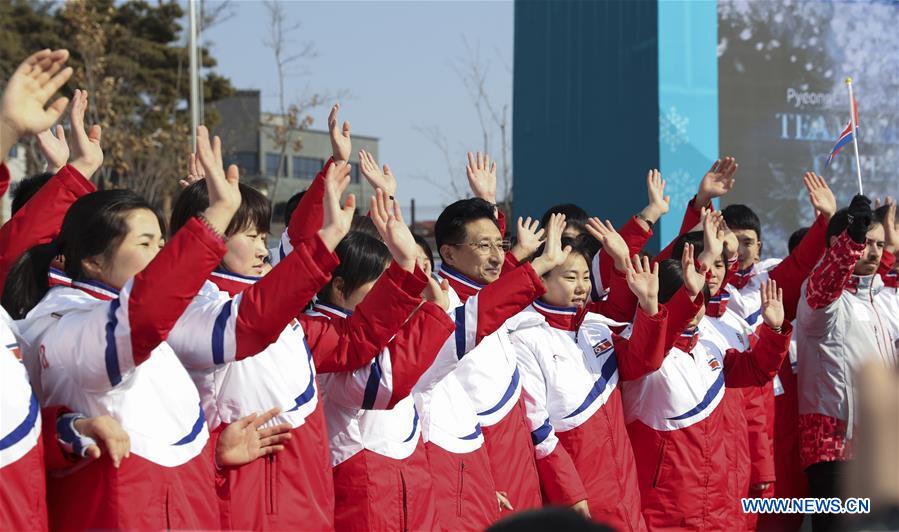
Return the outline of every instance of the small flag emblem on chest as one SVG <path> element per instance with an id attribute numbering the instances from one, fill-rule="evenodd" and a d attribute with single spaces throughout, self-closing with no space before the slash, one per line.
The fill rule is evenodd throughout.
<path id="1" fill-rule="evenodd" d="M 607 339 L 597 343 L 593 347 L 593 351 L 596 356 L 603 354 L 609 350 L 613 347 L 611 340 Z"/>

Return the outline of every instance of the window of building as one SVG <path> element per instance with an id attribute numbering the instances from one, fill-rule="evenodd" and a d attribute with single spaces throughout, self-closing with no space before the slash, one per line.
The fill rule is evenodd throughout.
<path id="1" fill-rule="evenodd" d="M 324 166 L 324 160 L 308 157 L 294 156 L 292 159 L 292 176 L 295 178 L 312 180 Z"/>
<path id="2" fill-rule="evenodd" d="M 280 154 L 278 153 L 267 152 L 265 155 L 265 175 L 270 176 L 276 176 L 279 164 Z M 287 159 L 285 155 L 281 171 L 281 176 L 287 176 Z"/>
<path id="3" fill-rule="evenodd" d="M 236 164 L 243 174 L 258 174 L 259 172 L 258 157 L 256 152 L 236 152 L 227 154 L 223 157 L 223 161 L 226 168 L 232 164 Z"/>

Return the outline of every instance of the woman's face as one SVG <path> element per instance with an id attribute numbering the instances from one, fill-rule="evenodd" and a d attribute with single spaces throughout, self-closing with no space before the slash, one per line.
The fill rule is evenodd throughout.
<path id="1" fill-rule="evenodd" d="M 556 267 L 542 278 L 547 291 L 540 299 L 551 305 L 561 307 L 582 307 L 586 304 L 587 296 L 591 287 L 589 267 L 585 258 L 578 253 L 571 253 L 564 263 Z"/>
<path id="2" fill-rule="evenodd" d="M 711 295 L 716 295 L 724 279 L 727 267 L 723 257 L 716 257 L 714 264 L 710 271 L 710 276 L 707 282 Z"/>
<path id="3" fill-rule="evenodd" d="M 83 270 L 91 277 L 117 289 L 121 289 L 128 280 L 142 271 L 156 256 L 164 245 L 164 240 L 158 220 L 155 214 L 147 209 L 136 209 L 127 214 L 125 220 L 128 229 L 126 234 L 116 249 L 110 254 L 92 257 L 83 260 Z"/>
<path id="4" fill-rule="evenodd" d="M 227 270 L 238 275 L 257 277 L 263 276 L 268 270 L 265 263 L 269 251 L 266 246 L 267 234 L 259 231 L 253 224 L 252 226 L 233 235 L 227 240 L 226 245 L 228 250 L 222 262 Z"/>

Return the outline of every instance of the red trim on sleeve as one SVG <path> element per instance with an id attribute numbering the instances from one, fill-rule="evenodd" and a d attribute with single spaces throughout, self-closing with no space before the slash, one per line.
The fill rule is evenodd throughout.
<path id="1" fill-rule="evenodd" d="M 855 243 L 845 230 L 827 251 L 821 261 L 810 274 L 806 292 L 806 301 L 813 310 L 826 307 L 838 298 L 842 292 L 853 271 L 854 267 L 865 248 L 865 243 Z"/>

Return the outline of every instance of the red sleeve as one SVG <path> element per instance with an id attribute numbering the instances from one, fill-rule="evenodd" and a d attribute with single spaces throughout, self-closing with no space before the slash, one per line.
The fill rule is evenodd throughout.
<path id="1" fill-rule="evenodd" d="M 388 344 L 391 360 L 393 386 L 390 400 L 386 408 L 391 409 L 401 400 L 409 395 L 422 374 L 432 365 L 438 353 L 455 329 L 455 324 L 441 308 L 430 302 L 425 302 L 401 328 L 394 338 Z"/>
<path id="2" fill-rule="evenodd" d="M 586 490 L 571 457 L 560 443 L 557 443 L 552 453 L 536 461 L 537 469 L 542 491 L 546 502 L 553 505 L 570 506 L 587 498 Z"/>
<path id="3" fill-rule="evenodd" d="M 702 293 L 698 294 L 695 299 L 691 299 L 688 294 L 685 287 L 681 287 L 669 301 L 664 305 L 668 311 L 668 318 L 667 327 L 665 333 L 665 352 L 667 353 L 673 346 L 675 341 L 684 330 L 685 330 L 704 304 L 704 298 Z"/>
<path id="4" fill-rule="evenodd" d="M 11 177 L 8 168 L 4 162 L 0 160 L 0 196 L 2 196 L 6 193 L 9 188 Z"/>
<path id="5" fill-rule="evenodd" d="M 599 301 L 592 301 L 587 304 L 587 310 L 596 313 L 601 314 L 613 320 L 621 322 L 628 323 L 632 321 L 638 306 L 638 300 L 631 290 L 624 275 L 613 268 L 612 268 L 608 277 L 604 277 L 608 282 L 608 296 L 605 300 Z"/>
<path id="6" fill-rule="evenodd" d="M 480 342 L 484 337 L 494 332 L 507 320 L 521 311 L 539 297 L 544 294 L 546 290 L 540 277 L 529 262 L 519 267 L 485 287 L 476 295 L 477 301 L 477 316 L 476 343 Z"/>
<path id="7" fill-rule="evenodd" d="M 786 321 L 791 321 L 795 318 L 801 291 L 801 286 L 823 255 L 826 249 L 826 231 L 829 220 L 821 214 L 794 250 L 780 263 L 769 272 L 769 278 L 775 280 L 783 292 L 783 301 Z"/>
<path id="8" fill-rule="evenodd" d="M 370 362 L 389 342 L 421 301 L 420 295 L 428 280 L 417 266 L 414 273 L 408 273 L 393 262 L 387 270 L 378 280 L 370 292 L 347 319 L 336 322 L 314 318 L 304 314 L 299 317 L 311 349 L 318 372 L 322 373 L 357 370 Z"/>
<path id="9" fill-rule="evenodd" d="M 0 293 L 10 269 L 23 253 L 34 246 L 51 242 L 59 233 L 63 219 L 69 207 L 80 197 L 95 191 L 93 184 L 85 178 L 71 165 L 66 165 L 45 184 L 0 230 Z"/>
<path id="10" fill-rule="evenodd" d="M 767 404 L 768 397 L 773 397 L 773 385 L 771 381 L 763 386 L 749 387 L 741 389 L 743 396 L 743 405 L 747 422 L 751 465 L 751 484 L 775 481 L 775 473 L 771 440 L 768 433 L 768 418 L 773 412 L 768 413 Z"/>
<path id="11" fill-rule="evenodd" d="M 701 220 L 701 209 L 694 209 L 694 204 L 696 197 L 694 196 L 688 204 L 686 209 L 678 236 L 680 236 L 691 231 Z M 673 247 L 678 238 L 675 238 L 653 259 L 657 262 L 672 258 Z M 712 208 L 712 203 L 710 202 L 704 207 Z"/>
<path id="12" fill-rule="evenodd" d="M 504 261 L 501 270 L 501 275 L 504 275 L 512 271 L 517 268 L 521 264 L 513 254 L 512 255 L 512 251 L 506 252 Z"/>
<path id="13" fill-rule="evenodd" d="M 310 186 L 306 191 L 291 216 L 287 230 L 291 245 L 296 248 L 300 242 L 314 236 L 321 227 L 323 222 L 323 204 L 325 176 L 329 168 L 334 162 L 333 157 L 328 159 L 322 170 L 318 173 Z"/>
<path id="14" fill-rule="evenodd" d="M 885 249 L 883 252 L 881 262 L 878 268 L 878 272 L 888 287 L 895 287 L 895 279 L 891 284 L 888 280 L 891 276 L 887 275 L 892 271 L 895 266 L 896 257 L 893 253 Z"/>
<path id="15" fill-rule="evenodd" d="M 618 232 L 627 244 L 630 256 L 637 254 L 643 249 L 653 234 L 651 230 L 644 230 L 634 215 L 621 228 Z M 610 276 L 614 270 L 614 260 L 607 253 L 603 253 L 600 249 L 599 262 L 600 279 L 605 282 Z"/>
<path id="16" fill-rule="evenodd" d="M 497 207 L 495 207 L 497 214 L 497 221 L 499 230 L 501 234 L 502 238 L 505 238 L 507 225 L 505 215 L 503 211 Z"/>
<path id="17" fill-rule="evenodd" d="M 781 333 L 776 332 L 765 324 L 760 325 L 757 330 L 759 338 L 754 347 L 749 350 L 742 352 L 732 349 L 727 350 L 724 359 L 724 370 L 726 387 L 742 387 L 762 386 L 770 382 L 777 373 L 788 351 L 792 329 L 790 322 L 784 322 Z"/>
<path id="18" fill-rule="evenodd" d="M 330 273 L 339 263 L 337 256 L 328 250 L 318 235 L 300 242 L 270 273 L 242 292 L 236 323 L 236 360 L 259 353 L 276 340 L 295 317 L 330 280 Z"/>
<path id="19" fill-rule="evenodd" d="M 148 359 L 153 349 L 163 342 L 181 315 L 198 292 L 211 272 L 219 265 L 227 250 L 225 243 L 204 224 L 196 218 L 192 218 L 177 232 L 146 268 L 134 277 L 128 300 L 128 312 L 132 350 L 135 365 L 139 365 Z"/>
<path id="20" fill-rule="evenodd" d="M 665 345 L 665 331 L 667 326 L 668 312 L 664 306 L 660 306 L 660 311 L 651 317 L 639 308 L 634 321 L 632 334 L 628 340 L 615 334 L 613 339 L 620 377 L 624 380 L 633 380 L 660 368 L 667 352 Z"/>
<path id="21" fill-rule="evenodd" d="M 62 415 L 71 412 L 68 408 L 61 406 L 46 407 L 41 409 L 41 419 L 42 423 L 41 432 L 41 437 L 43 441 L 44 453 L 44 461 L 46 470 L 51 471 L 67 469 L 72 466 L 74 462 L 67 457 L 60 445 L 58 439 L 56 426 L 58 418 Z"/>
<path id="22" fill-rule="evenodd" d="M 732 280 L 739 268 L 739 265 L 736 254 L 733 258 L 727 260 L 725 273 L 722 281 L 716 294 L 712 295 L 717 295 L 721 294 Z"/>
<path id="23" fill-rule="evenodd" d="M 809 277 L 806 293 L 806 301 L 813 310 L 822 308 L 827 306 L 839 297 L 853 271 L 854 267 L 865 248 L 865 244 L 854 242 L 845 230 L 833 245 L 828 249 L 820 263 L 814 268 Z"/>

